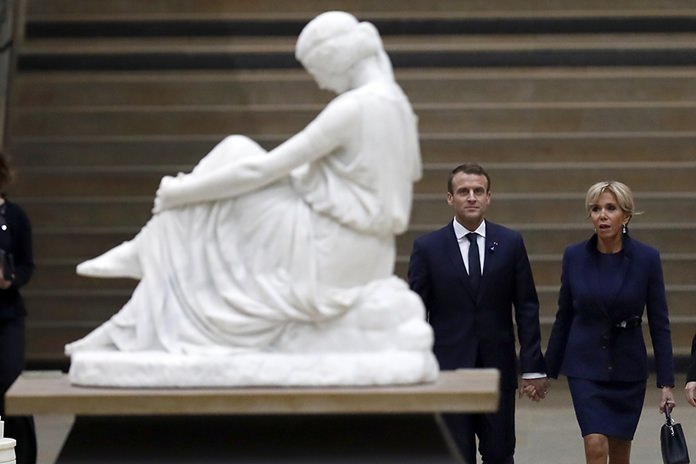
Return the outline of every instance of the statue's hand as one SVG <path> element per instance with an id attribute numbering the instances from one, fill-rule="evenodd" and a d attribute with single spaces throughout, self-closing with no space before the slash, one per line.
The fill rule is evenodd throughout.
<path id="1" fill-rule="evenodd" d="M 183 193 L 182 185 L 185 175 L 181 173 L 177 177 L 165 176 L 161 179 L 160 184 L 157 190 L 154 202 L 153 213 L 156 214 L 165 210 L 186 204 L 186 200 Z"/>

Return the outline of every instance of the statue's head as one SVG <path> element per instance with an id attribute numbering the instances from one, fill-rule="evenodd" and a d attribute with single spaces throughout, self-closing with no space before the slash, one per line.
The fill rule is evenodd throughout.
<path id="1" fill-rule="evenodd" d="M 388 61 L 384 52 L 382 41 L 376 28 L 370 22 L 360 22 L 351 14 L 339 11 L 330 11 L 318 15 L 303 28 L 297 40 L 295 56 L 315 78 L 320 86 L 338 92 L 346 90 L 350 81 L 350 70 L 358 63 L 372 56 L 377 56 Z"/>

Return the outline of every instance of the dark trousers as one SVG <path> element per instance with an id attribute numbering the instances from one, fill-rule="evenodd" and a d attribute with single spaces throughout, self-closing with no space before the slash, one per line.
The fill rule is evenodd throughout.
<path id="1" fill-rule="evenodd" d="M 24 354 L 25 350 L 24 319 L 0 320 L 0 415 L 5 423 L 5 436 L 17 440 L 15 451 L 17 464 L 35 464 L 37 452 L 36 438 L 33 418 L 29 416 L 5 416 L 5 394 L 24 368 L 25 360 Z"/>
<path id="2" fill-rule="evenodd" d="M 513 464 L 516 440 L 515 433 L 515 411 L 516 389 L 502 389 L 500 393 L 500 399 L 498 411 L 491 414 L 443 414 L 443 419 L 449 430 L 451 437 L 455 443 L 462 457 L 467 464 L 476 464 L 476 437 L 479 441 L 479 450 L 484 464 Z"/>

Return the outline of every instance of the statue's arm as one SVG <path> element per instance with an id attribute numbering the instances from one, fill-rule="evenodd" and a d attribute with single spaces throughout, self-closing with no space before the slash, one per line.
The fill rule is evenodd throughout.
<path id="1" fill-rule="evenodd" d="M 155 202 L 155 212 L 189 204 L 211 201 L 234 197 L 262 187 L 286 176 L 296 167 L 315 161 L 329 154 L 348 140 L 355 132 L 359 111 L 358 105 L 350 99 L 337 99 L 332 102 L 304 129 L 271 151 L 261 156 L 242 157 L 211 172 L 180 175 L 176 177 L 166 177 L 162 179 Z"/>

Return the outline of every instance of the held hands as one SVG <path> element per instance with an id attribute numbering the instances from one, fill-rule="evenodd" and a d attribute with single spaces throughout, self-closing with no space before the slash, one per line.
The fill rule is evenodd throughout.
<path id="1" fill-rule="evenodd" d="M 544 377 L 543 378 L 527 379 L 522 379 L 520 388 L 519 389 L 519 395 L 520 399 L 524 394 L 533 401 L 538 402 L 545 398 L 547 392 L 550 387 L 550 382 L 548 378 Z"/>
<path id="2" fill-rule="evenodd" d="M 661 413 L 664 413 L 666 407 L 668 407 L 670 412 L 673 410 L 676 405 L 673 397 L 672 388 L 670 387 L 662 387 L 661 392 L 661 396 L 660 405 L 659 409 Z"/>
<path id="3" fill-rule="evenodd" d="M 686 384 L 685 388 L 685 392 L 688 403 L 694 407 L 696 407 L 696 381 L 691 381 Z"/>

